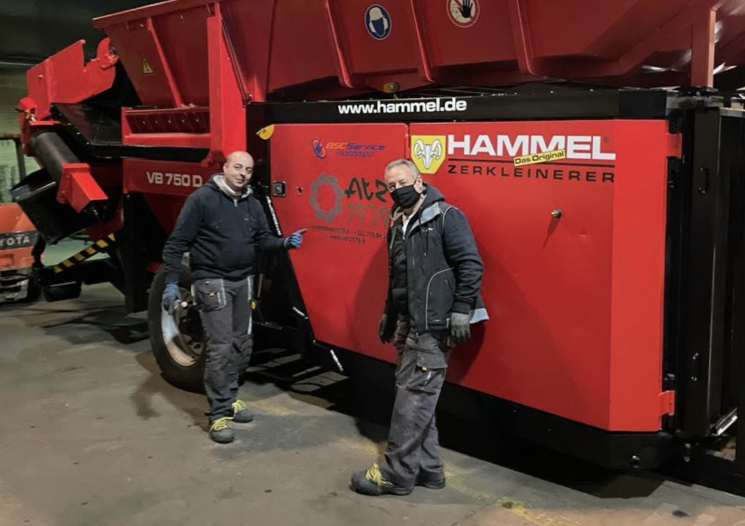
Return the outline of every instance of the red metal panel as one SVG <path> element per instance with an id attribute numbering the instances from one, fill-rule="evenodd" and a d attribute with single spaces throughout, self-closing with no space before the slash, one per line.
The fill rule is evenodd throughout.
<path id="1" fill-rule="evenodd" d="M 447 145 L 448 157 L 436 173 L 425 176 L 469 216 L 486 266 L 483 293 L 491 316 L 476 341 L 455 354 L 449 378 L 466 386 L 607 430 L 648 431 L 659 429 L 661 342 L 666 172 L 669 143 L 664 122 L 569 121 L 555 122 L 411 125 L 412 142 L 420 136 L 439 136 Z M 531 153 L 533 143 L 538 151 L 564 149 L 568 159 L 516 167 L 512 160 L 515 154 Z M 551 213 L 561 210 L 558 220 Z"/>
<path id="2" fill-rule="evenodd" d="M 125 194 L 134 193 L 141 193 L 166 234 L 170 234 L 174 227 L 179 213 L 187 196 L 208 181 L 214 171 L 197 163 L 172 162 L 136 159 L 124 159 L 123 164 L 123 190 Z"/>
<path id="3" fill-rule="evenodd" d="M 710 9 L 707 16 L 703 17 L 692 26 L 692 46 L 691 69 L 691 84 L 694 86 L 713 86 L 713 72 L 716 65 L 714 64 L 715 52 L 715 35 L 716 11 Z"/>
<path id="4" fill-rule="evenodd" d="M 742 64 L 745 59 L 745 20 L 738 0 L 619 0 L 615 2 L 516 0 L 471 0 L 472 14 L 466 19 L 455 17 L 462 0 L 391 0 L 376 3 L 363 0 L 215 0 L 175 0 L 98 19 L 95 23 L 111 36 L 141 97 L 148 104 L 204 103 L 206 92 L 206 51 L 210 40 L 201 21 L 222 9 L 229 38 L 226 47 L 238 72 L 244 94 L 263 101 L 276 90 L 306 86 L 308 99 L 339 97 L 367 87 L 396 91 L 428 83 L 497 85 L 544 77 L 578 80 L 604 78 L 607 82 L 624 85 L 673 85 L 679 83 L 710 83 L 712 66 Z M 336 73 L 345 91 L 322 82 Z M 144 56 L 154 72 L 142 74 Z M 716 17 L 716 33 L 712 32 L 712 17 Z M 692 55 L 701 66 L 691 64 Z"/>
<path id="5" fill-rule="evenodd" d="M 233 58 L 236 74 L 241 82 L 246 100 L 265 101 L 267 93 L 267 82 L 272 42 L 273 20 L 276 0 L 255 0 L 249 3 L 236 1 L 224 2 L 219 6 L 225 23 L 226 31 L 225 35 L 228 40 L 228 51 Z M 296 50 L 298 41 L 293 39 L 293 43 Z M 296 12 L 295 16 L 300 17 L 303 12 Z M 246 27 L 252 27 L 251 31 L 246 31 Z M 293 63 L 298 60 L 294 58 Z"/>
<path id="6" fill-rule="evenodd" d="M 330 34 L 327 28 L 329 23 L 325 6 L 320 2 L 310 2 L 306 0 L 282 0 L 275 3 L 275 14 L 272 31 L 271 58 L 269 65 L 269 91 L 318 80 L 337 76 L 335 52 Z"/>
<path id="7" fill-rule="evenodd" d="M 193 107 L 188 109 L 150 110 L 136 110 L 129 108 L 122 108 L 122 143 L 127 144 L 152 145 L 165 145 L 200 148 L 210 148 L 210 116 L 208 108 Z"/>
<path id="8" fill-rule="evenodd" d="M 165 234 L 169 234 L 173 231 L 177 219 L 186 198 L 183 196 L 178 196 L 162 194 L 145 194 L 143 197 L 148 206 L 164 230 Z M 153 272 L 157 271 L 156 267 Z"/>
<path id="9" fill-rule="evenodd" d="M 50 114 L 50 104 L 54 102 L 77 103 L 106 90 L 112 86 L 115 76 L 115 65 L 119 58 L 109 52 L 109 39 L 105 38 L 98 44 L 96 58 L 86 64 L 84 58 L 84 40 L 80 40 L 28 70 L 27 75 L 27 84 L 30 98 L 36 106 L 34 117 L 39 120 L 48 118 Z"/>
<path id="10" fill-rule="evenodd" d="M 151 7 L 132 10 L 120 14 L 96 19 L 94 25 L 103 29 L 111 38 L 122 60 L 124 66 L 143 104 L 165 107 L 172 107 L 187 104 L 203 105 L 208 103 L 208 80 L 206 19 L 211 14 L 208 8 L 209 2 L 195 2 L 173 1 Z"/>
<path id="11" fill-rule="evenodd" d="M 333 20 L 340 32 L 340 41 L 345 49 L 353 74 L 364 74 L 407 70 L 416 71 L 416 56 L 413 52 L 413 28 L 410 22 L 408 7 L 405 2 L 372 2 L 368 0 L 331 0 L 329 3 Z M 377 33 L 366 26 L 366 11 L 377 4 L 383 17 L 382 28 Z M 390 28 L 384 28 L 390 20 Z M 370 15 L 378 16 L 377 12 Z"/>
<path id="12" fill-rule="evenodd" d="M 614 186 L 613 221 L 612 296 L 611 310 L 610 429 L 639 430 L 653 429 L 660 422 L 652 400 L 660 396 L 662 372 L 663 318 L 663 287 L 665 271 L 665 238 L 667 191 L 666 179 L 667 167 L 667 156 L 681 156 L 680 143 L 671 142 L 671 135 L 667 134 L 668 124 L 663 121 L 620 121 L 616 124 L 617 180 Z"/>
<path id="13" fill-rule="evenodd" d="M 425 83 L 418 78 L 418 67 L 419 59 L 417 51 L 415 33 L 409 6 L 406 2 L 384 2 L 376 3 L 365 0 L 327 0 L 329 7 L 330 22 L 343 65 L 352 80 L 351 85 L 357 85 L 355 78 L 365 79 L 363 84 L 375 86 L 382 90 L 382 85 L 389 81 L 397 81 L 404 89 Z"/>
<path id="14" fill-rule="evenodd" d="M 434 67 L 461 65 L 472 65 L 491 62 L 514 62 L 516 58 L 513 41 L 508 0 L 487 2 L 477 0 L 473 3 L 478 11 L 474 16 L 475 20 L 471 25 L 458 22 L 459 18 L 453 18 L 451 4 L 458 4 L 453 0 L 412 0 L 417 24 L 423 28 L 425 44 Z"/>
<path id="15" fill-rule="evenodd" d="M 161 48 L 168 64 L 174 83 L 178 86 L 183 104 L 204 105 L 209 103 L 208 70 L 206 20 L 210 14 L 206 5 L 195 8 L 181 11 L 153 19 L 153 25 L 160 42 Z"/>
<path id="16" fill-rule="evenodd" d="M 567 0 L 560 2 L 542 2 L 538 0 L 520 0 L 527 8 L 534 50 L 537 57 L 544 58 L 572 55 L 583 56 L 593 56 L 599 59 L 616 59 L 620 50 L 627 50 L 642 41 L 648 36 L 651 28 L 659 28 L 690 4 L 690 0 L 668 0 L 652 2 L 645 0 L 624 0 L 613 2 L 589 2 L 585 0 Z"/>
<path id="17" fill-rule="evenodd" d="M 91 167 L 85 163 L 67 163 L 63 165 L 63 173 L 59 183 L 57 198 L 58 202 L 63 204 L 67 203 L 79 213 L 91 203 L 98 201 L 105 201 L 109 198 L 93 177 L 91 173 Z"/>
<path id="18" fill-rule="evenodd" d="M 208 181 L 214 170 L 195 163 L 174 162 L 138 159 L 124 159 L 123 164 L 123 188 L 125 194 L 136 192 L 137 193 L 179 196 L 185 197 Z"/>
<path id="19" fill-rule="evenodd" d="M 387 272 L 387 261 L 385 239 L 388 213 L 391 203 L 382 180 L 382 172 L 388 161 L 405 155 L 406 127 L 400 124 L 382 125 L 277 125 L 270 142 L 270 154 L 273 181 L 283 180 L 287 182 L 287 197 L 273 199 L 282 230 L 287 233 L 300 228 L 309 228 L 302 250 L 290 252 L 315 335 L 318 340 L 388 361 L 394 361 L 394 352 L 391 347 L 380 344 L 377 335 L 377 323 L 382 313 Z"/>
<path id="20" fill-rule="evenodd" d="M 492 319 L 481 327 L 476 341 L 457 352 L 451 365 L 450 378 L 466 386 L 574 420 L 607 429 L 611 290 L 613 185 L 603 173 L 613 173 L 613 161 L 602 159 L 575 159 L 555 164 L 513 166 L 513 157 L 535 151 L 565 149 L 570 157 L 591 157 L 593 146 L 600 158 L 615 152 L 614 122 L 519 122 L 501 123 L 411 125 L 412 142 L 423 136 L 439 136 L 447 157 L 437 172 L 425 178 L 443 191 L 450 202 L 464 210 L 470 220 L 486 268 L 482 292 Z M 570 137 L 586 137 L 578 151 L 569 145 Z M 551 214 L 556 210 L 563 211 L 560 219 Z"/>
<path id="21" fill-rule="evenodd" d="M 170 14 L 176 11 L 197 7 L 206 7 L 214 3 L 215 0 L 167 0 L 152 4 L 98 17 L 93 20 L 93 26 L 100 29 L 105 29 L 111 26 L 128 22 L 138 21 L 146 17 L 153 17 Z"/>
<path id="22" fill-rule="evenodd" d="M 726 64 L 729 66 L 745 64 L 745 10 L 741 1 L 732 0 L 721 7 L 717 13 L 720 24 L 718 24 L 716 35 L 717 39 L 716 46 L 715 65 Z"/>
<path id="23" fill-rule="evenodd" d="M 208 162 L 215 166 L 220 166 L 231 151 L 246 150 L 246 122 L 244 100 L 235 64 L 231 60 L 231 54 L 227 36 L 223 28 L 223 17 L 218 5 L 213 16 L 208 19 L 207 24 L 209 63 L 210 111 L 210 153 Z"/>
<path id="24" fill-rule="evenodd" d="M 123 138 L 123 144 L 130 144 L 158 146 L 170 146 L 200 148 L 210 148 L 210 134 L 204 134 L 168 133 L 154 133 L 152 134 L 144 134 L 128 135 Z"/>
<path id="25" fill-rule="evenodd" d="M 128 75 L 143 104 L 164 107 L 174 107 L 180 99 L 180 95 L 174 83 L 152 25 L 148 17 L 140 20 L 107 27 L 106 31 L 117 51 Z M 163 42 L 164 46 L 174 46 L 176 42 Z"/>
<path id="26" fill-rule="evenodd" d="M 660 428 L 662 307 L 664 254 L 666 156 L 673 153 L 664 122 L 571 121 L 567 122 L 412 124 L 411 143 L 440 140 L 445 156 L 431 164 L 426 178 L 469 216 L 486 268 L 482 292 L 492 319 L 476 328 L 474 341 L 454 354 L 448 379 L 462 385 L 596 427 L 617 431 L 654 431 Z M 383 303 L 386 274 L 382 224 L 372 225 L 372 213 L 390 205 L 381 183 L 384 165 L 405 151 L 400 142 L 405 132 L 400 125 L 293 125 L 277 127 L 270 143 L 273 179 L 288 182 L 288 197 L 273 200 L 283 229 L 309 228 L 307 248 L 291 255 L 318 340 L 392 362 L 392 352 L 377 342 L 376 329 Z M 563 151 L 568 158 L 545 163 L 514 166 L 514 156 L 546 149 Z"/>

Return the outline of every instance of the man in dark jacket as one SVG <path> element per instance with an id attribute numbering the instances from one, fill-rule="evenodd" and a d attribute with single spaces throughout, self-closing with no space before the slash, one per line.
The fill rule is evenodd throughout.
<path id="1" fill-rule="evenodd" d="M 389 284 L 385 310 L 379 329 L 381 341 L 394 343 L 397 351 L 396 392 L 387 448 L 382 465 L 374 464 L 370 469 L 353 474 L 351 481 L 354 491 L 368 495 L 408 495 L 416 485 L 437 489 L 445 487 L 444 469 L 439 456 L 435 409 L 445 379 L 450 350 L 470 339 L 470 324 L 488 319 L 480 294 L 483 265 L 469 224 L 461 211 L 445 202 L 444 196 L 434 187 L 423 182 L 415 165 L 406 159 L 390 162 L 385 171 L 385 179 L 394 204 L 388 238 L 389 260 Z"/>
<path id="2" fill-rule="evenodd" d="M 254 160 L 246 151 L 236 151 L 229 155 L 221 173 L 213 176 L 205 186 L 192 193 L 187 199 L 163 251 L 166 279 L 166 285 L 162 298 L 162 307 L 172 314 L 182 300 L 178 284 L 183 254 L 190 250 L 191 272 L 193 287 L 206 337 L 206 362 L 204 376 L 205 389 L 209 403 L 210 437 L 218 443 L 232 442 L 235 437 L 228 421 L 243 423 L 252 422 L 253 416 L 244 403 L 237 399 L 239 373 L 247 366 L 251 348 L 251 322 L 252 276 L 257 247 L 268 251 L 301 247 L 303 229 L 285 238 L 277 238 L 270 233 L 263 210 L 248 186 L 253 172 Z"/>

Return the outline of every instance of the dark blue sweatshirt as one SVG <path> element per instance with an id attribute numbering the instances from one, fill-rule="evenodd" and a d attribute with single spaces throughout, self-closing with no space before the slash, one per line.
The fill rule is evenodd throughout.
<path id="1" fill-rule="evenodd" d="M 191 194 L 180 213 L 175 227 L 163 249 L 163 259 L 166 271 L 166 283 L 178 283 L 183 252 L 191 251 L 191 279 L 211 278 L 243 279 L 253 272 L 257 245 L 265 250 L 279 250 L 283 248 L 283 239 L 274 236 L 269 230 L 264 211 L 258 201 L 250 193 L 236 198 L 230 197 L 220 189 L 213 177 L 208 183 Z"/>

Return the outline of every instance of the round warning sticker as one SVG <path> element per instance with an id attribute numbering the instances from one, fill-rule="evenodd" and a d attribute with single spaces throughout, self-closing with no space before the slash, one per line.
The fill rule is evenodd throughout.
<path id="1" fill-rule="evenodd" d="M 446 0 L 447 2 L 448 15 L 452 22 L 459 27 L 466 28 L 472 26 L 478 19 L 480 8 L 477 0 Z"/>
<path id="2" fill-rule="evenodd" d="M 365 23 L 368 33 L 377 40 L 385 40 L 389 35 L 392 28 L 392 20 L 387 10 L 382 5 L 374 4 L 368 7 L 365 14 Z"/>

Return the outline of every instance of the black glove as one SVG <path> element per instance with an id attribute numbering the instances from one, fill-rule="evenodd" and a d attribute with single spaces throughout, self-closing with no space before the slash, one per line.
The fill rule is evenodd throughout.
<path id="1" fill-rule="evenodd" d="M 465 343 L 470 339 L 470 314 L 453 312 L 450 318 L 450 337 L 453 344 L 458 345 Z"/>
<path id="2" fill-rule="evenodd" d="M 382 343 L 391 343 L 391 338 L 386 335 L 387 323 L 387 315 L 383 314 L 379 323 L 379 338 Z"/>
<path id="3" fill-rule="evenodd" d="M 166 310 L 169 314 L 173 314 L 175 309 L 176 303 L 181 301 L 181 295 L 179 287 L 176 283 L 167 283 L 163 292 L 161 303 L 164 310 Z"/>

